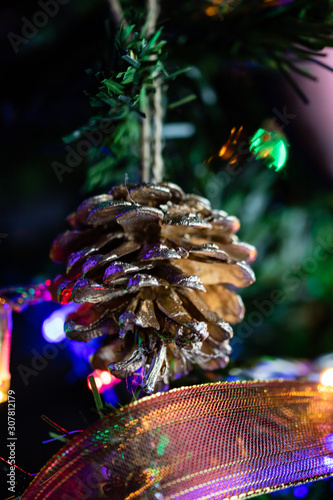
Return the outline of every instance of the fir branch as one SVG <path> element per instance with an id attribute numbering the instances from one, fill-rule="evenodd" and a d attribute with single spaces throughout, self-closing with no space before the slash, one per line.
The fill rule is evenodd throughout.
<path id="1" fill-rule="evenodd" d="M 223 47 L 221 57 L 227 62 L 235 61 L 249 63 L 253 66 L 261 66 L 281 72 L 301 97 L 302 92 L 293 78 L 292 71 L 309 78 L 308 74 L 301 69 L 297 69 L 297 64 L 304 62 L 313 62 L 313 57 L 323 57 L 321 51 L 326 47 L 333 47 L 333 5 L 331 0 L 318 0 L 315 5 L 311 0 L 285 0 L 280 2 L 259 0 L 240 0 L 214 2 L 215 16 L 212 10 L 212 1 L 206 1 L 206 14 L 211 22 L 217 22 L 216 26 L 221 26 L 219 40 L 216 40 L 216 45 Z M 291 57 L 294 64 L 290 64 Z"/>
<path id="2" fill-rule="evenodd" d="M 308 78 L 314 77 L 298 65 L 299 61 L 312 62 L 323 55 L 320 51 L 326 46 L 333 46 L 332 3 L 327 0 L 318 0 L 315 7 L 310 0 L 293 0 L 281 2 L 258 0 L 202 1 L 196 0 L 180 3 L 177 10 L 175 0 L 159 5 L 157 0 L 146 0 L 148 19 L 141 30 L 129 16 L 125 24 L 121 24 L 116 34 L 113 47 L 112 65 L 96 74 L 97 90 L 89 97 L 93 111 L 91 120 L 83 127 L 72 134 L 66 141 L 75 141 L 83 137 L 84 132 L 97 130 L 104 119 L 113 125 L 112 131 L 103 137 L 103 142 L 91 150 L 88 160 L 92 166 L 88 174 L 88 189 L 100 186 L 120 175 L 121 169 L 140 171 L 143 181 L 162 179 L 163 167 L 161 130 L 164 111 L 161 99 L 166 87 L 165 83 L 187 70 L 181 68 L 170 74 L 165 67 L 166 49 L 161 30 L 156 28 L 159 9 L 162 16 L 172 9 L 176 25 L 175 32 L 186 38 L 191 51 L 198 50 L 197 33 L 201 32 L 201 40 L 207 41 L 207 51 L 215 51 L 211 58 L 218 66 L 238 63 L 247 67 L 265 67 L 271 71 L 280 72 L 296 90 L 300 97 L 306 99 L 293 77 L 296 72 Z M 133 0 L 122 0 L 122 5 L 116 0 L 108 0 L 115 20 L 119 24 L 124 18 L 122 7 L 133 5 Z M 169 110 L 189 102 L 196 97 L 191 91 L 187 97 L 169 103 Z M 212 16 L 205 13 L 212 5 L 221 14 Z M 181 22 L 177 30 L 177 18 Z"/>
<path id="3" fill-rule="evenodd" d="M 163 168 L 161 135 L 163 110 L 161 101 L 162 96 L 160 87 L 169 75 L 163 63 L 166 57 L 165 48 L 165 42 L 161 38 L 162 31 L 153 32 L 147 36 L 144 29 L 140 33 L 132 23 L 127 26 L 121 26 L 116 34 L 114 46 L 114 62 L 113 67 L 96 73 L 97 91 L 90 96 L 90 103 L 96 113 L 87 124 L 65 138 L 66 142 L 78 141 L 82 136 L 84 132 L 97 130 L 101 123 L 106 121 L 113 124 L 113 130 L 103 138 L 103 142 L 91 150 L 88 159 L 92 166 L 87 185 L 89 189 L 105 184 L 106 179 L 110 179 L 110 173 L 105 169 L 110 168 L 110 172 L 115 173 L 120 167 L 124 168 L 124 158 L 136 158 L 137 166 L 141 157 L 141 174 L 143 182 L 148 182 L 153 175 L 152 170 L 154 164 L 158 165 L 158 176 L 162 175 Z M 140 130 L 143 136 L 140 141 Z M 158 116 L 154 116 L 156 110 Z"/>

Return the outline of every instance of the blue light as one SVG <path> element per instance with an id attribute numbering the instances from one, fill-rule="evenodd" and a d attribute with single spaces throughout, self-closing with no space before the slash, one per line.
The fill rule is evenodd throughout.
<path id="1" fill-rule="evenodd" d="M 92 339 L 87 343 L 72 340 L 69 345 L 69 348 L 72 353 L 78 358 L 82 358 L 89 363 L 89 361 L 92 355 L 96 352 L 97 348 L 101 345 L 101 340 L 103 339 L 98 338 L 96 339 Z"/>
<path id="2" fill-rule="evenodd" d="M 66 336 L 64 329 L 64 325 L 66 317 L 69 314 L 76 311 L 78 304 L 70 303 L 56 310 L 46 319 L 44 321 L 42 325 L 42 335 L 45 340 L 50 343 L 58 343 L 64 340 Z"/>
<path id="3" fill-rule="evenodd" d="M 295 497 L 295 498 L 302 499 L 306 497 L 308 495 L 309 491 L 309 487 L 304 485 L 299 485 L 294 488 L 293 493 Z"/>
<path id="4" fill-rule="evenodd" d="M 103 399 L 112 406 L 116 408 L 118 405 L 119 407 L 119 399 L 113 387 L 103 392 Z"/>

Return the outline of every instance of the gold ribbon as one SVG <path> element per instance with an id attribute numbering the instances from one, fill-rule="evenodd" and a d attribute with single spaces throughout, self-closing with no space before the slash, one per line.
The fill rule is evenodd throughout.
<path id="1" fill-rule="evenodd" d="M 145 499 L 170 500 L 200 500 L 217 499 L 239 500 L 333 475 L 333 390 L 314 383 L 294 381 L 266 381 L 262 382 L 239 382 L 208 384 L 182 388 L 144 398 L 105 417 L 77 437 L 56 454 L 38 475 L 24 494 L 22 500 L 52 499 L 57 500 L 89 499 L 93 500 L 111 498 L 115 500 Z"/>

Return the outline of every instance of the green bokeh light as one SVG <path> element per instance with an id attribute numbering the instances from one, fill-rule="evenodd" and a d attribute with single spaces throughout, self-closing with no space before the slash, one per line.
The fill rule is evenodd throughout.
<path id="1" fill-rule="evenodd" d="M 281 170 L 287 162 L 288 154 L 287 148 L 288 144 L 283 134 L 273 131 L 271 132 L 261 128 L 253 135 L 250 141 L 250 151 L 258 158 L 264 161 L 269 168 L 273 168 L 277 171 Z"/>

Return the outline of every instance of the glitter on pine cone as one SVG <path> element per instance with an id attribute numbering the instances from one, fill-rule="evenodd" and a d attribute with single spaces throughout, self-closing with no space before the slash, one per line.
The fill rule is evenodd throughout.
<path id="1" fill-rule="evenodd" d="M 240 226 L 238 219 L 222 211 L 212 209 L 208 200 L 193 194 L 186 195 L 177 185 L 169 183 L 114 186 L 109 193 L 92 197 L 84 201 L 67 219 L 73 229 L 58 236 L 53 244 L 50 256 L 55 262 L 67 264 L 66 274 L 56 278 L 52 285 L 53 297 L 63 304 L 72 301 L 81 304 L 76 312 L 68 316 L 65 326 L 67 338 L 84 342 L 105 335 L 104 344 L 95 351 L 92 362 L 94 368 L 109 369 L 117 378 L 125 378 L 141 368 L 143 374 L 141 386 L 148 394 L 167 384 L 169 380 L 188 373 L 194 363 L 207 370 L 226 367 L 230 351 L 229 340 L 232 335 L 231 323 L 238 323 L 244 316 L 244 305 L 234 289 L 249 286 L 256 278 L 247 263 L 255 259 L 256 251 L 253 246 L 240 242 L 235 234 Z"/>

